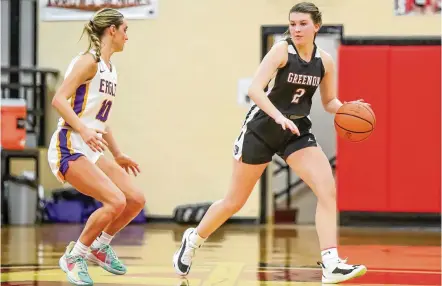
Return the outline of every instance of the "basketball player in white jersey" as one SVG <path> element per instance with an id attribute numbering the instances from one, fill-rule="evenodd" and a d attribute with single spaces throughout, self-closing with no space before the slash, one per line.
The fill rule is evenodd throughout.
<path id="1" fill-rule="evenodd" d="M 122 14 L 116 10 L 106 8 L 97 12 L 91 21 L 86 24 L 84 30 L 89 36 L 89 47 L 86 52 L 74 58 L 68 68 L 64 81 L 54 97 L 52 104 L 61 116 L 58 126 L 52 137 L 48 152 L 48 160 L 53 173 L 61 183 L 68 182 L 80 192 L 96 199 L 102 203 L 103 207 L 94 212 L 90 217 L 78 240 L 69 244 L 59 262 L 61 269 L 67 273 L 68 280 L 75 285 L 92 285 L 93 283 L 88 273 L 86 260 L 96 263 L 111 273 L 121 275 L 126 273 L 126 268 L 109 245 L 115 234 L 123 228 L 140 213 L 145 204 L 145 199 L 141 191 L 130 180 L 129 171 L 136 175 L 140 172 L 138 164 L 120 151 L 107 123 L 112 111 L 112 107 L 116 98 L 117 84 L 117 76 L 116 69 L 110 59 L 113 53 L 122 51 L 127 40 L 127 23 Z M 115 160 L 108 160 L 102 155 L 107 147 L 112 154 Z"/>

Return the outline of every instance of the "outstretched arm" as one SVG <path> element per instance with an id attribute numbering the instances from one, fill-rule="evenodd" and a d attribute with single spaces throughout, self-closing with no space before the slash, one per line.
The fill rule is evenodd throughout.
<path id="1" fill-rule="evenodd" d="M 325 69 L 325 74 L 320 85 L 321 97 L 322 103 L 326 111 L 332 114 L 336 114 L 337 110 L 344 104 L 337 98 L 336 77 L 336 73 L 335 64 L 331 56 L 327 53 L 321 50 L 321 57 L 323 61 Z M 359 99 L 349 102 L 356 102 L 369 106 L 371 104 L 365 103 L 363 99 Z"/>
<path id="2" fill-rule="evenodd" d="M 326 111 L 330 113 L 335 114 L 340 107 L 342 106 L 342 102 L 337 98 L 336 93 L 336 84 L 335 80 L 336 80 L 335 74 L 336 74 L 334 61 L 330 55 L 322 51 L 321 52 L 321 56 L 325 69 L 325 74 L 320 85 L 321 98 L 323 106 Z"/>

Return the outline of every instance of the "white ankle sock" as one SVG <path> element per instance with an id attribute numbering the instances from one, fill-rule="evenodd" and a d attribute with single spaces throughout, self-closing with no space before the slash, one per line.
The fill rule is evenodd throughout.
<path id="1" fill-rule="evenodd" d="M 70 254 L 70 255 L 75 256 L 80 256 L 85 257 L 87 252 L 89 248 L 83 244 L 78 240 L 75 245 Z"/>
<path id="2" fill-rule="evenodd" d="M 327 267 L 331 264 L 336 264 L 339 259 L 338 252 L 336 247 L 332 247 L 334 248 L 329 248 L 322 251 L 321 250 L 322 261 L 325 266 L 326 267 Z"/>
<path id="3" fill-rule="evenodd" d="M 102 246 L 103 245 L 109 245 L 112 240 L 114 236 L 112 236 L 104 232 L 102 232 L 99 237 L 97 237 L 94 241 L 92 245 L 94 248 L 98 248 Z"/>
<path id="4" fill-rule="evenodd" d="M 204 243 L 206 239 L 199 236 L 196 229 L 190 234 L 189 239 L 192 243 L 198 247 L 199 247 Z"/>

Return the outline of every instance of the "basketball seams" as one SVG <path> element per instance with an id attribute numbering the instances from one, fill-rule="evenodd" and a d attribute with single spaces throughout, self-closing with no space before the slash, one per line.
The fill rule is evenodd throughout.
<path id="1" fill-rule="evenodd" d="M 372 115 L 374 122 L 374 123 L 376 122 L 376 118 L 374 114 L 371 109 L 362 104 L 360 105 L 365 108 L 365 110 L 366 108 L 368 112 Z M 371 123 L 369 123 L 373 125 L 372 126 L 374 125 Z"/>
<path id="2" fill-rule="evenodd" d="M 348 140 L 352 142 L 360 142 L 366 140 L 371 134 L 373 132 L 376 121 L 375 117 L 373 113 L 370 109 L 359 103 L 346 103 L 350 105 L 345 104 L 335 114 L 334 122 L 335 128 L 339 136 Z M 369 113 L 361 111 L 361 106 L 365 108 Z M 350 129 L 357 129 L 354 131 Z M 355 131 L 357 130 L 363 130 L 361 131 Z M 352 133 L 355 136 L 351 136 Z M 354 108 L 351 106 L 352 104 Z M 342 126 L 346 126 L 345 128 Z"/>
<path id="3" fill-rule="evenodd" d="M 343 115 L 355 117 L 367 122 L 368 123 L 370 124 L 372 128 L 371 130 L 373 130 L 373 124 L 369 121 L 356 115 L 344 113 L 336 113 L 338 116 L 338 114 Z"/>
<path id="4" fill-rule="evenodd" d="M 337 124 L 335 125 L 342 129 L 349 132 L 361 134 L 366 133 L 372 132 L 373 130 L 373 129 L 365 131 L 353 131 L 345 128 L 339 125 L 336 121 L 335 119 L 334 123 Z"/>

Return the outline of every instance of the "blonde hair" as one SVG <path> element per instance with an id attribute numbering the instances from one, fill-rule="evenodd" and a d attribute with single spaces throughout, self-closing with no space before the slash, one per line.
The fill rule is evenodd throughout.
<path id="1" fill-rule="evenodd" d="M 124 17 L 122 13 L 117 10 L 110 8 L 105 8 L 98 11 L 94 16 L 92 20 L 85 24 L 81 38 L 86 32 L 89 39 L 89 46 L 85 53 L 87 53 L 91 48 L 95 48 L 95 58 L 96 62 L 100 62 L 101 50 L 101 38 L 105 30 L 109 27 L 113 25 L 118 29 L 123 22 Z"/>

